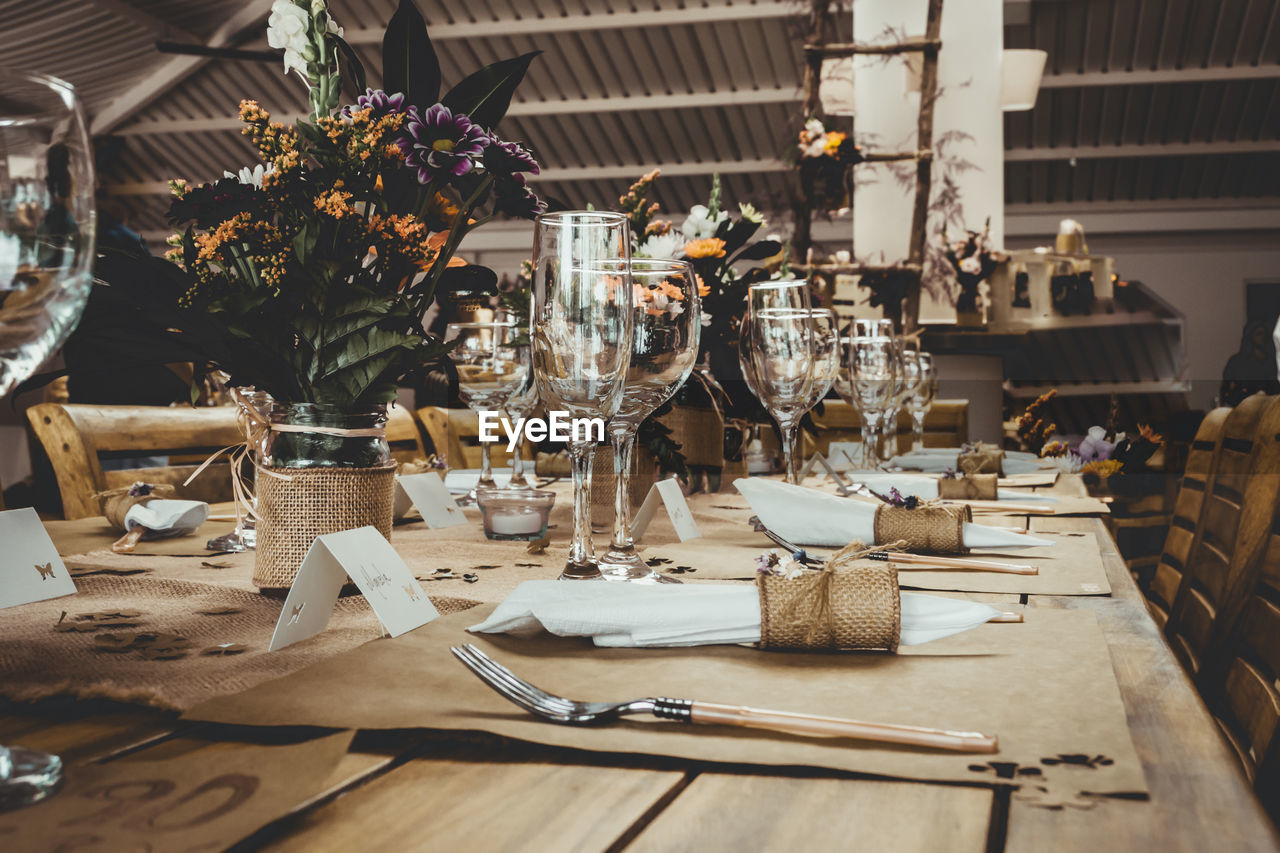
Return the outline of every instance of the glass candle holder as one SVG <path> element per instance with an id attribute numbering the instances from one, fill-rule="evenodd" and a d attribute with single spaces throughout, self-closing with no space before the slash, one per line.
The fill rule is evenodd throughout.
<path id="1" fill-rule="evenodd" d="M 555 501 L 555 495 L 552 491 L 532 489 L 478 489 L 477 502 L 482 514 L 485 534 L 488 539 L 530 541 L 542 538 L 546 535 L 550 513 Z"/>

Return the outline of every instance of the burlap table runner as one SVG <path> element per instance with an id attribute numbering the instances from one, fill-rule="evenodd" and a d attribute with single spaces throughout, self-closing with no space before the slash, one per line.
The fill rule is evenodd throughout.
<path id="1" fill-rule="evenodd" d="M 0 695 L 22 702 L 60 695 L 82 698 L 104 698 L 180 711 L 218 695 L 240 691 L 352 649 L 381 635 L 380 623 L 360 595 L 340 598 L 325 632 L 274 653 L 266 650 L 281 608 L 281 601 L 243 590 L 186 581 L 145 577 L 92 577 L 78 579 L 76 595 L 3 610 L 3 641 L 0 645 Z M 111 634 L 123 642 L 130 635 L 176 635 L 188 641 L 182 656 L 175 659 L 147 659 L 145 644 L 110 652 L 97 637 Z M 434 595 L 432 601 L 442 613 L 470 608 L 475 602 Z M 229 655 L 224 644 L 245 648 Z M 89 613 L 101 617 L 90 621 L 82 618 Z M 73 626 L 87 630 L 57 630 Z"/>
<path id="2" fill-rule="evenodd" d="M 903 550 L 918 552 L 945 554 L 961 554 L 969 552 L 963 542 L 963 524 L 972 520 L 972 512 L 967 505 L 922 505 L 910 508 L 881 504 L 876 507 L 874 519 L 875 542 L 883 544 L 904 541 Z"/>
<path id="3" fill-rule="evenodd" d="M 945 500 L 998 500 L 998 474 L 976 474 L 968 476 L 952 478 L 944 477 L 938 479 L 938 498 Z"/>

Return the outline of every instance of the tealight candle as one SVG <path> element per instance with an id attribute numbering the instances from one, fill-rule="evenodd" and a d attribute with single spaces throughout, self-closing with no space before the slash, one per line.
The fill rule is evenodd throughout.
<path id="1" fill-rule="evenodd" d="M 481 510 L 486 538 L 501 540 L 532 540 L 542 538 L 545 534 L 551 509 L 554 504 L 555 496 L 553 492 L 533 489 L 480 489 L 477 495 L 477 502 Z"/>

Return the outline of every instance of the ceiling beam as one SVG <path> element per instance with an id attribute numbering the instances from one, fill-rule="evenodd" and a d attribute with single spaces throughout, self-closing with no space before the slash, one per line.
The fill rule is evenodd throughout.
<path id="1" fill-rule="evenodd" d="M 662 111 L 695 105 L 699 108 L 731 106 L 798 103 L 802 96 L 798 88 L 785 86 L 760 89 L 715 91 L 624 97 L 607 97 L 564 100 L 514 102 L 506 115 L 513 117 L 632 112 L 637 111 Z M 145 135 L 190 132 L 237 131 L 243 126 L 233 115 L 208 118 L 151 120 L 135 122 L 116 131 L 118 135 Z M 290 113 L 275 118 L 290 125 L 304 115 L 300 113 Z"/>
<path id="2" fill-rule="evenodd" d="M 138 8 L 123 0 L 89 0 L 90 5 L 132 22 L 159 36 L 174 37 L 193 42 L 199 40 L 192 33 L 148 12 Z"/>
<path id="3" fill-rule="evenodd" d="M 757 2 L 742 2 L 716 3 L 705 6 L 690 5 L 682 9 L 646 10 L 612 13 L 579 14 L 511 19 L 492 19 L 468 22 L 435 23 L 429 28 L 432 41 L 497 36 L 519 36 L 661 26 L 687 27 L 694 24 L 791 17 L 802 13 L 800 5 L 785 0 L 761 0 Z M 385 31 L 380 27 L 346 27 L 345 38 L 350 44 L 380 44 Z"/>
<path id="4" fill-rule="evenodd" d="M 108 133 L 211 60 L 207 56 L 179 56 L 160 61 L 145 77 L 128 87 L 125 93 L 110 103 L 92 119 L 91 128 L 92 135 Z M 246 4 L 231 16 L 210 38 L 206 46 L 216 48 L 236 46 L 249 34 L 245 31 L 260 29 L 270 12 L 272 0 L 249 0 Z"/>
<path id="5" fill-rule="evenodd" d="M 1259 141 L 1233 141 L 1089 146 L 1034 147 L 1005 150 L 1004 162 L 1043 162 L 1063 160 L 1144 157 L 1185 156 L 1280 152 L 1280 140 L 1263 140 Z"/>
<path id="6" fill-rule="evenodd" d="M 1042 78 L 1041 89 L 1048 89 L 1191 83 L 1222 82 L 1275 79 L 1280 77 L 1280 65 L 1246 65 L 1229 67 L 1124 70 L 1046 75 Z"/>

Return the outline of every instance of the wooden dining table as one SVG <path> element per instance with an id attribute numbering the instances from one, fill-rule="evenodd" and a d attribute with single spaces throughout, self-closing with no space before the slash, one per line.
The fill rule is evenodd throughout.
<path id="1" fill-rule="evenodd" d="M 1094 612 L 1106 639 L 1134 743 L 1146 774 L 1149 798 L 1079 798 L 1054 807 L 1023 801 L 1009 783 L 938 784 L 869 777 L 812 769 L 702 764 L 673 758 L 596 753 L 541 746 L 488 735 L 424 730 L 359 732 L 318 793 L 302 784 L 292 808 L 240 842 L 237 849 L 330 850 L 773 850 L 991 851 L 1278 850 L 1280 836 L 1254 795 L 1237 759 L 1164 640 L 1100 518 L 1030 518 L 1030 529 L 1095 532 L 1112 591 L 1108 596 L 971 595 L 978 600 L 1018 603 L 1037 608 L 1081 608 Z M 173 714 L 118 703 L 54 699 L 28 705 L 0 701 L 0 741 L 60 753 L 73 775 L 79 767 L 179 756 L 212 756 L 243 744 L 293 743 L 308 734 L 285 728 L 256 729 L 183 721 Z M 1052 490 L 1060 494 L 1084 494 L 1077 478 L 1064 478 Z M 81 815 L 84 807 L 67 801 L 67 813 Z"/>

